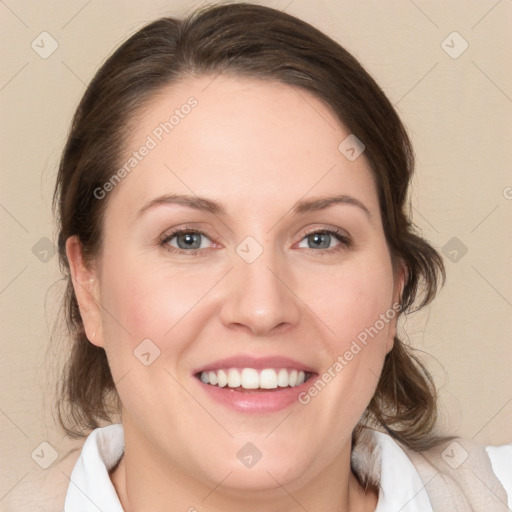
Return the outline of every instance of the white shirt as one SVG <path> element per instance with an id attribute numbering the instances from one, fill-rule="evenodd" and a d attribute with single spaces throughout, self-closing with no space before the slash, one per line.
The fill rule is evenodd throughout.
<path id="1" fill-rule="evenodd" d="M 124 432 L 121 423 L 96 429 L 88 436 L 73 470 L 66 496 L 64 512 L 95 512 L 99 510 L 111 512 L 124 512 L 109 475 L 109 470 L 113 468 L 122 456 L 124 449 Z M 378 503 L 374 512 L 432 512 L 431 503 L 418 473 L 401 447 L 387 434 L 374 431 L 381 454 L 381 476 Z M 512 444 L 496 447 L 490 446 L 486 448 L 494 472 L 507 493 L 508 499 L 508 506 L 512 511 Z"/>

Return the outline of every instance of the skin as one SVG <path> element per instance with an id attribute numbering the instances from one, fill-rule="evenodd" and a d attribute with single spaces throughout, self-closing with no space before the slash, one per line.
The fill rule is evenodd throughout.
<path id="1" fill-rule="evenodd" d="M 199 103 L 110 193 L 104 220 L 104 248 L 91 266 L 85 266 L 78 241 L 72 236 L 66 245 L 72 276 L 86 332 L 90 342 L 105 349 L 123 406 L 122 415 L 125 432 L 125 455 L 111 477 L 126 511 L 152 510 L 267 511 L 340 511 L 375 510 L 377 495 L 363 490 L 350 470 L 350 435 L 374 393 L 386 353 L 392 348 L 397 319 L 391 320 L 307 406 L 297 403 L 282 411 L 263 414 L 241 414 L 211 400 L 201 390 L 191 372 L 200 365 L 236 354 L 289 356 L 310 365 L 320 374 L 350 347 L 353 340 L 399 300 L 404 278 L 403 270 L 394 275 L 380 215 L 377 193 L 365 154 L 350 163 L 337 148 L 349 134 L 323 102 L 304 91 L 282 84 L 230 76 L 191 77 L 160 92 L 140 114 L 127 147 L 127 158 L 170 113 L 193 95 Z M 223 216 L 172 204 L 155 206 L 138 217 L 137 212 L 157 197 L 170 193 L 196 195 L 218 201 L 227 211 Z M 174 254 L 178 240 L 160 244 L 162 235 L 190 223 L 210 234 L 202 239 L 203 253 Z M 336 204 L 324 210 L 298 214 L 290 213 L 296 201 L 335 194 L 347 194 L 362 202 L 370 214 L 351 204 Z M 316 248 L 307 234 L 337 227 L 353 241 L 347 248 L 334 237 L 327 237 L 327 248 Z M 261 245 L 263 253 L 250 265 L 236 253 L 236 246 L 249 235 Z M 134 355 L 134 350 L 147 337 L 162 351 L 150 366 L 144 366 Z M 235 455 L 249 441 L 264 454 L 257 464 L 247 469 Z"/>

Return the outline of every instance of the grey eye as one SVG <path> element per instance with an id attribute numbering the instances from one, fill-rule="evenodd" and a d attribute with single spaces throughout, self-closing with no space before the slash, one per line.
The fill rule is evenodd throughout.
<path id="1" fill-rule="evenodd" d="M 207 247 L 207 243 L 205 246 L 204 239 L 209 240 L 207 236 L 203 233 L 195 231 L 180 231 L 182 232 L 177 232 L 170 235 L 167 238 L 164 242 L 169 245 L 178 249 L 186 250 L 190 250 L 201 249 Z"/>
<path id="2" fill-rule="evenodd" d="M 342 241 L 340 236 L 335 233 L 332 233 L 328 231 L 320 231 L 306 235 L 298 246 L 302 248 L 315 249 L 328 249 L 332 247 L 331 243 L 333 240 L 337 242 L 337 243 L 333 245 L 338 245 Z M 304 240 L 305 242 L 308 245 L 304 245 Z"/>

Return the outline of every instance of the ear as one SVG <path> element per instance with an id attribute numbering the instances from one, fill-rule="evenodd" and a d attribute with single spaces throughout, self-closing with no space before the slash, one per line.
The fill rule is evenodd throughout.
<path id="1" fill-rule="evenodd" d="M 389 328 L 388 339 L 386 345 L 386 353 L 392 350 L 394 343 L 394 337 L 396 336 L 397 330 L 398 317 L 401 311 L 402 297 L 403 292 L 408 276 L 408 270 L 406 265 L 400 258 L 395 271 L 394 282 L 393 299 L 391 307 L 395 314 L 395 315 L 389 323 Z"/>
<path id="2" fill-rule="evenodd" d="M 97 271 L 86 264 L 84 260 L 81 243 L 77 236 L 70 236 L 66 242 L 66 252 L 70 269 L 70 273 L 84 328 L 86 335 L 90 342 L 97 346 L 103 346 L 103 337 L 101 319 L 101 312 Z"/>

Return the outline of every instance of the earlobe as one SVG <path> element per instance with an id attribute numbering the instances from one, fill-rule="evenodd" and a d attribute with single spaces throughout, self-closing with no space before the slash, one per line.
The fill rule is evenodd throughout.
<path id="1" fill-rule="evenodd" d="M 82 246 L 77 236 L 72 236 L 67 239 L 66 244 L 66 252 L 69 264 L 70 274 L 82 321 L 86 335 L 90 342 L 98 346 L 103 346 L 103 339 L 101 327 L 101 318 L 99 290 L 96 270 L 92 268 L 85 263 L 82 251 Z"/>

